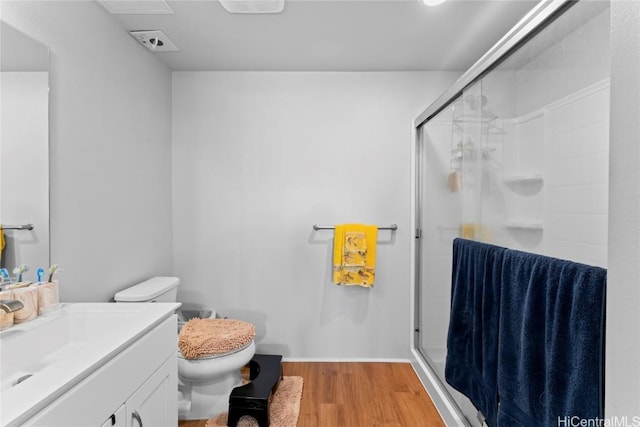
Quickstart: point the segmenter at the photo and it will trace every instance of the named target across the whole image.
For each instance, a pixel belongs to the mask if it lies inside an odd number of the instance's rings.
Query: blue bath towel
[[[579,419],[592,420],[604,417],[604,327],[605,315],[606,269],[518,251],[508,250],[504,253],[499,331],[498,370],[498,388],[499,398],[498,425],[507,427],[524,426],[528,427],[568,425],[568,421],[558,425],[559,420]]]
[[[498,320],[500,300],[500,285],[504,248],[483,243],[458,238],[453,241],[453,258],[451,310],[447,342],[447,353],[445,369],[445,378],[450,385],[468,397],[474,405],[484,416],[489,427],[496,427],[497,405],[497,382]]]

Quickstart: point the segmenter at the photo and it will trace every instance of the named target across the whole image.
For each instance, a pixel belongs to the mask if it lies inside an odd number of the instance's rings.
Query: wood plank
[[[303,376],[304,384],[298,427],[444,427],[445,425],[409,363],[317,362],[283,362],[283,372],[285,376]],[[180,421],[179,427],[204,427],[207,421]]]
[[[205,427],[206,421],[208,420],[196,420],[192,421],[179,421],[178,425],[180,426],[178,427]]]

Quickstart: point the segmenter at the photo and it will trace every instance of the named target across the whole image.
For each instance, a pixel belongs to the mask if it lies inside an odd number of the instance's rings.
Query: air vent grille
[[[152,52],[159,52],[178,51],[179,49],[172,40],[161,31],[157,30],[152,31],[130,31],[130,34],[144,46]]]

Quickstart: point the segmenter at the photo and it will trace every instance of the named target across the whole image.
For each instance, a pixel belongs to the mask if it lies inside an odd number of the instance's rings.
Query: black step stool
[[[269,405],[272,395],[276,390],[282,375],[281,363],[282,359],[282,355],[269,355],[255,354],[249,364],[251,382],[245,385],[234,388],[231,393],[229,400],[228,423],[228,427],[236,427],[240,418],[245,415],[249,415],[257,420],[259,427],[269,427]]]

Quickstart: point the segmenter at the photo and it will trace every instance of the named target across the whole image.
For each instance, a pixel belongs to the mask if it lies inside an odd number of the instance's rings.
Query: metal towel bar
[[[313,227],[314,230],[324,230],[335,229],[335,225],[322,225],[314,224]],[[394,231],[398,229],[398,225],[396,224],[392,224],[389,226],[378,227],[378,230],[390,230]]]
[[[34,228],[33,224],[26,224],[24,225],[2,225],[2,229],[5,230],[33,230]]]

